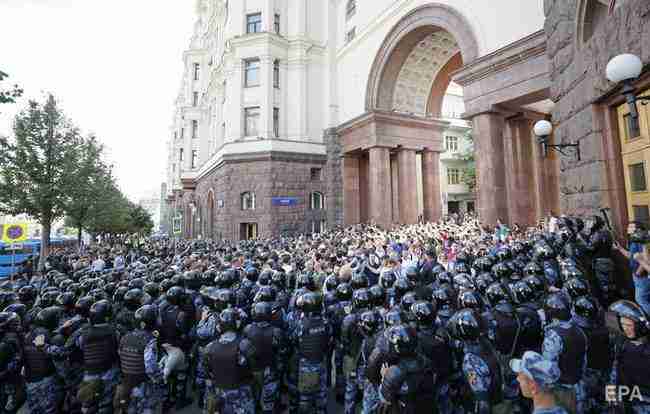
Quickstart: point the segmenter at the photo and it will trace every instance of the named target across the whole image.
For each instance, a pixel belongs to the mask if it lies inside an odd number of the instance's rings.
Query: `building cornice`
[[[463,66],[452,74],[453,81],[464,87],[499,72],[506,70],[515,65],[535,57],[546,53],[546,46],[547,38],[544,30],[540,30],[514,42],[504,47],[486,55],[482,56]]]
[[[361,128],[371,123],[381,122],[395,125],[435,129],[448,129],[451,124],[450,122],[437,118],[422,117],[417,115],[386,111],[376,110],[365,113],[342,124],[336,130],[339,135],[344,134],[356,129]]]

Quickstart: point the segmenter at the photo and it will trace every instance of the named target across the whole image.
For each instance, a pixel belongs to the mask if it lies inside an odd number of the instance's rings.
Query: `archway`
[[[478,43],[470,25],[460,13],[448,6],[432,3],[415,9],[402,18],[389,32],[377,53],[369,74],[366,93],[366,114],[339,127],[339,133],[343,145],[344,217],[348,224],[367,220],[387,227],[393,224],[411,224],[422,218],[436,221],[441,215],[440,173],[439,166],[440,153],[444,151],[443,133],[451,124],[440,119],[443,100],[453,72],[478,56]]]

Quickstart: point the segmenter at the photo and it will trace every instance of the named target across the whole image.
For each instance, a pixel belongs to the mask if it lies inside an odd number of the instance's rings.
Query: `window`
[[[274,32],[278,35],[280,35],[280,16],[279,14],[275,14],[274,17]]]
[[[241,209],[244,210],[254,210],[255,208],[255,194],[252,192],[245,192],[241,194]]]
[[[194,63],[194,80],[197,81],[199,80],[200,64],[198,63]]]
[[[252,107],[250,108],[245,108],[244,112],[245,122],[245,136],[258,136],[258,125],[260,114],[259,107]]]
[[[176,130],[174,133],[174,139],[175,141],[178,137],[178,133]]]
[[[198,98],[199,100],[198,92],[193,92],[193,95],[192,106],[196,107],[197,105],[198,107]]]
[[[459,169],[455,168],[448,168],[447,172],[448,178],[448,185],[458,185],[459,183]]]
[[[310,173],[311,181],[321,181],[322,177],[321,178],[322,169],[320,168],[311,168]]]
[[[635,118],[629,114],[624,115],[626,140],[630,140],[639,137],[641,134],[639,121],[639,117]]]
[[[631,191],[635,192],[640,191],[646,191],[646,180],[644,168],[644,164],[642,163],[635,164],[629,165],[629,171]]]
[[[192,139],[196,139],[198,136],[198,122],[199,121],[195,120],[190,121],[192,122]]]
[[[313,221],[312,224],[312,233],[314,233],[318,234],[327,231],[326,228],[326,220],[322,220],[320,221]]]
[[[475,210],[475,203],[472,201],[468,201],[466,206],[468,214],[469,213],[473,213]]]
[[[191,168],[193,169],[197,167],[198,159],[198,151],[196,150],[192,150]]]
[[[348,43],[352,41],[355,37],[356,33],[356,29],[354,26],[351,30],[346,33],[346,43]]]
[[[458,137],[454,136],[446,136],[445,139],[446,150],[452,152],[458,151]]]
[[[222,140],[225,141],[226,131],[226,124],[224,121],[221,126],[222,132]]]
[[[356,0],[349,0],[346,7],[346,19],[350,19],[351,17],[355,15],[356,11]]]
[[[182,163],[184,159],[184,151],[182,147],[180,150],[179,148],[179,161]]]
[[[632,205],[633,208],[634,220],[638,222],[644,223],[646,226],[650,224],[650,214],[649,207],[646,205]]]
[[[250,87],[259,86],[259,75],[260,63],[259,59],[252,59],[250,60],[246,60],[244,64],[244,72],[245,70],[244,79],[244,87]]]
[[[262,28],[262,17],[261,13],[254,13],[256,14],[251,14],[246,16],[247,20],[247,33],[256,33],[261,32]]]
[[[279,108],[273,108],[273,126],[274,136],[275,138],[279,138],[280,133],[279,132],[280,127],[279,126]]]
[[[324,205],[325,203],[323,194],[319,192],[312,192],[310,195],[310,209],[315,210],[320,210],[324,209]]]
[[[273,64],[273,84],[275,88],[279,88],[280,86],[280,64],[279,60],[275,60]]]
[[[183,139],[184,137],[184,128],[181,128],[180,133],[180,138]]]

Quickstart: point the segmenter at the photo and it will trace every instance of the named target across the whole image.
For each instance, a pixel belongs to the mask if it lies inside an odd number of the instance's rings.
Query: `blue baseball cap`
[[[533,351],[526,351],[521,359],[512,359],[510,362],[510,367],[514,373],[523,373],[539,385],[545,388],[550,388],[557,384],[560,377],[560,370],[556,363],[548,360],[538,353]]]

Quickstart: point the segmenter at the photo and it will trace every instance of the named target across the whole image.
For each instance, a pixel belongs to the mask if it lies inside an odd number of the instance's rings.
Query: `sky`
[[[108,161],[112,163],[121,190],[134,201],[144,197],[160,194],[160,184],[165,180],[166,142],[169,138],[175,99],[179,89],[183,71],[182,54],[189,44],[194,22],[194,0],[0,0],[0,70],[10,75],[0,86],[5,88],[17,82],[26,92],[16,105],[3,105],[0,109],[0,134],[9,135],[13,119],[18,110],[26,106],[28,99],[42,100],[46,93],[53,93],[67,116],[86,134],[94,133],[105,146]]]

